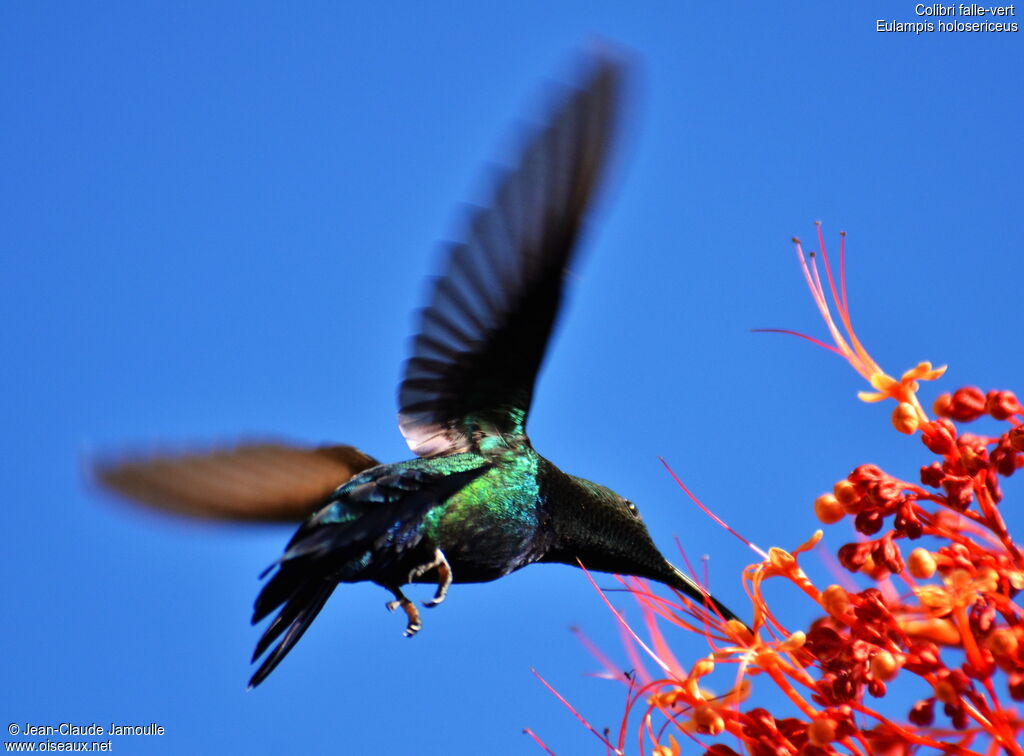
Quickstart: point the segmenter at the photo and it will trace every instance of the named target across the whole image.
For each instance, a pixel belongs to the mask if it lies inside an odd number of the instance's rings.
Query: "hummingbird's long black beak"
[[[671,579],[665,581],[667,585],[686,594],[695,601],[704,605],[714,607],[721,615],[724,620],[736,620],[747,626],[745,622],[691,578],[669,562],[665,562],[671,570]]]

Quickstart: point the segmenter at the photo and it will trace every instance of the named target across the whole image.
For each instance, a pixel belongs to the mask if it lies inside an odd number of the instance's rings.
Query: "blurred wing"
[[[472,211],[464,242],[451,247],[445,275],[435,281],[430,304],[424,310],[399,392],[399,425],[411,449],[419,456],[433,456],[478,449],[485,437],[511,447],[525,442],[525,424],[537,375],[560,304],[564,276],[608,151],[621,78],[621,65],[603,57],[592,62],[582,88],[567,92],[553,110],[546,126],[530,137],[517,166],[498,178],[490,206]]]
[[[106,488],[134,501],[177,514],[210,519],[263,522],[294,522],[303,520],[325,502],[334,490],[358,473],[380,463],[352,446],[333,446],[306,448],[278,443],[252,443],[207,452],[152,456],[97,464],[94,468],[95,479]]]

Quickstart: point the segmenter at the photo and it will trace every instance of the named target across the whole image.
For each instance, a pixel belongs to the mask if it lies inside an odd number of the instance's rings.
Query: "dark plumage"
[[[488,582],[534,562],[582,563],[589,569],[635,575],[659,581],[713,606],[727,618],[735,616],[671,564],[657,551],[634,505],[608,488],[565,473],[534,451],[525,429],[535,382],[561,302],[564,278],[604,166],[614,127],[622,71],[614,60],[601,56],[590,61],[580,87],[562,92],[545,125],[528,139],[518,164],[497,179],[490,204],[472,211],[463,239],[448,251],[446,272],[434,281],[399,391],[399,426],[417,459],[383,465],[350,447],[312,449],[254,444],[214,453],[120,462],[99,467],[99,480],[138,500],[192,515],[261,520],[305,516],[255,603],[254,624],[277,612],[256,647],[253,661],[268,653],[249,684],[258,686],[297,642],[339,583],[371,580],[389,589],[396,599],[387,606],[405,610],[407,636],[420,630],[419,612],[401,591],[411,581],[438,585],[429,607],[442,602],[451,582]],[[267,448],[277,448],[279,459],[267,456]]]

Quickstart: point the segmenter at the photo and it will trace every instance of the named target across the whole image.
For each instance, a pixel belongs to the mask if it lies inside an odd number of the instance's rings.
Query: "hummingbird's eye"
[[[623,502],[624,506],[628,509],[631,514],[638,518],[641,516],[638,509],[633,502],[624,499]]]

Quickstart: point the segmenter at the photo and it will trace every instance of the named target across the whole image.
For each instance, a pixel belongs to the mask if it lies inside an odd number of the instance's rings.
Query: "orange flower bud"
[[[694,713],[693,720],[697,733],[715,736],[721,734],[725,727],[724,720],[714,708],[708,705],[704,705],[697,708]]]
[[[833,491],[835,496],[848,514],[855,514],[859,511],[860,497],[854,484],[847,479],[839,480],[834,486]]]
[[[907,435],[913,434],[917,429],[920,423],[920,419],[914,406],[907,402],[899,402],[892,415],[892,423],[896,430]]]
[[[835,495],[827,493],[820,496],[815,500],[814,509],[816,517],[824,524],[832,524],[842,519],[846,512]]]
[[[895,678],[899,671],[901,664],[894,655],[888,651],[882,650],[873,656],[871,660],[871,670],[873,675],[878,679],[887,682]]]
[[[834,721],[828,718],[820,718],[812,721],[807,729],[808,740],[814,745],[819,746],[826,746],[836,739],[836,725]]]
[[[927,579],[932,577],[936,570],[936,562],[930,551],[920,547],[914,549],[908,557],[907,566],[912,576],[919,579]]]
[[[845,589],[838,585],[832,584],[821,593],[821,604],[826,611],[831,615],[840,617],[848,611],[850,604],[848,593]]]
[[[951,394],[947,392],[942,394],[934,400],[932,407],[932,410],[935,415],[941,417],[945,417],[949,415],[949,410],[952,399]]]
[[[986,640],[986,647],[995,654],[1005,656],[1014,655],[1017,651],[1019,644],[1014,632],[1008,628],[999,628],[992,632]]]

